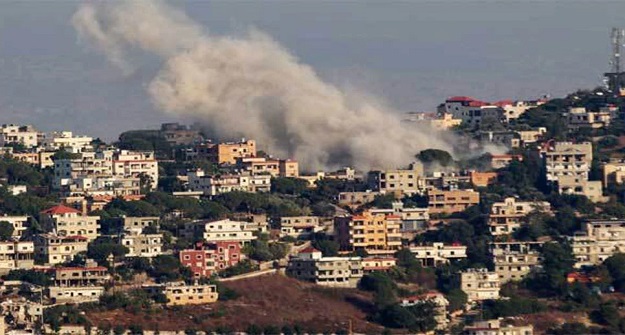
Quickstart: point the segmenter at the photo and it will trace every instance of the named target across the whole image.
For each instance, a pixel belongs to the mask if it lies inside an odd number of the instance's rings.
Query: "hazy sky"
[[[559,96],[579,88],[591,88],[602,83],[601,75],[608,67],[610,48],[609,32],[612,26],[625,27],[625,1],[414,1],[339,2],[329,1],[209,1],[175,2],[214,34],[227,34],[255,27],[268,33],[303,61],[313,66],[323,78],[336,84],[356,87],[382,99],[395,108],[405,111],[431,111],[449,95],[469,95],[486,100],[532,98],[545,94]],[[0,1],[0,123],[30,123],[44,130],[72,129],[76,132],[113,139],[122,131],[135,128],[153,128],[172,118],[154,108],[144,90],[160,66],[154,58],[138,56],[139,71],[128,77],[109,64],[103,56],[79,41],[69,20],[80,3],[71,1]]]

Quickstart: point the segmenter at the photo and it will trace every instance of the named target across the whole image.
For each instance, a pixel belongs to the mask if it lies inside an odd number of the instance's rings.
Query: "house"
[[[625,220],[615,220],[605,221],[597,220],[585,223],[583,230],[578,232],[573,236],[569,237],[569,242],[576,260],[575,268],[580,268],[586,266],[591,266],[598,265],[614,254],[625,252]]]
[[[522,241],[513,241],[509,242],[495,242],[490,244],[491,254],[492,254],[495,271],[498,275],[502,284],[510,281],[517,281],[521,280],[535,269],[541,266],[542,259],[540,251],[544,242]]]
[[[274,177],[286,177],[295,178],[299,177],[299,165],[297,161],[289,159],[274,159],[263,157],[239,157],[236,164],[239,169],[249,172],[251,175],[268,174]]]
[[[363,275],[363,270],[362,259],[359,257],[323,257],[321,252],[311,247],[309,247],[299,252],[298,256],[292,256],[289,261],[286,271],[287,275],[300,280],[312,282],[319,285],[331,287],[336,287],[355,288]]]
[[[12,270],[21,269],[32,269],[34,266],[34,259],[35,249],[33,241],[0,241],[0,274],[6,274]]]
[[[451,214],[463,211],[472,206],[480,204],[480,194],[472,189],[459,190],[455,189],[447,190],[432,189],[428,191],[428,208],[430,214]]]
[[[61,131],[59,132],[52,132],[45,135],[41,142],[41,146],[47,151],[54,151],[65,150],[74,153],[78,153],[92,148],[91,142],[93,141],[93,137],[83,136],[76,136],[70,131]]]
[[[207,304],[216,302],[218,298],[217,286],[209,284],[198,284],[188,285],[183,282],[173,282],[159,285],[145,285],[142,287],[151,294],[161,294],[165,296],[167,300],[166,305],[170,306]]]
[[[385,170],[383,171],[378,170],[369,172],[368,177],[368,181],[369,187],[375,191],[386,193],[391,193],[396,192],[400,194],[410,195],[423,193],[425,187],[424,180],[424,168],[422,163],[418,162],[414,162],[406,169]]]
[[[443,104],[438,107],[438,113],[447,113],[452,115],[454,119],[461,119],[463,124],[466,124],[472,127],[476,127],[485,122],[501,122],[505,121],[504,111],[501,107],[482,101],[477,100],[473,98],[464,96],[449,97]]]
[[[217,175],[208,175],[202,170],[187,172],[188,180],[189,178],[188,187],[191,191],[201,191],[208,196],[213,196],[234,191],[239,191],[255,193],[258,192],[269,192],[271,189],[271,175],[265,174],[250,175],[249,173],[243,174]]]
[[[434,318],[437,324],[436,329],[442,330],[446,329],[450,321],[448,317],[447,311],[449,304],[449,302],[442,293],[438,292],[428,292],[422,294],[406,297],[402,297],[400,301],[400,306],[404,307],[408,307],[417,305],[423,303],[432,303],[434,307]]]
[[[319,217],[313,216],[298,216],[294,217],[280,217],[280,236],[290,236],[296,238],[306,238],[317,232],[323,231],[323,227],[319,223]]]
[[[500,284],[501,282],[499,276],[496,272],[491,272],[484,268],[478,269],[469,269],[460,273],[460,277],[461,289],[467,294],[469,302],[472,302],[499,298]]]
[[[428,228],[429,212],[427,207],[422,208],[418,207],[405,207],[402,201],[394,201],[392,204],[392,208],[388,209],[370,208],[370,213],[374,215],[379,214],[399,216],[401,221],[400,226],[400,232],[404,233],[422,231]]]
[[[345,206],[355,209],[365,204],[367,204],[375,200],[376,197],[383,195],[383,193],[369,190],[366,191],[340,192],[338,196],[338,205],[342,207]]]
[[[38,146],[38,138],[39,133],[33,126],[29,125],[25,125],[3,124],[0,128],[0,147],[8,146],[10,144],[20,144],[27,148],[33,148]]]
[[[209,277],[215,273],[237,264],[242,259],[241,246],[238,241],[219,241],[210,243],[197,242],[194,249],[189,249],[181,250],[179,254],[180,261],[182,265],[188,267],[196,278],[203,277]]]
[[[516,161],[523,161],[523,157],[524,156],[520,155],[502,154],[504,155],[491,155],[491,168],[496,170],[499,169],[507,167],[511,162]]]
[[[469,175],[471,184],[475,187],[486,187],[493,184],[497,183],[498,176],[498,172],[485,172],[471,171]]]
[[[76,254],[87,251],[88,239],[82,236],[61,236],[53,234],[40,234],[35,236],[34,240],[35,246],[35,256],[43,261],[47,265],[54,265],[72,261]]]
[[[6,222],[10,223],[13,227],[13,232],[12,236],[20,239],[29,226],[30,218],[29,216],[7,216],[6,214],[0,217],[0,222]]]
[[[508,320],[501,318],[500,319],[477,321],[472,324],[465,326],[462,334],[465,335],[533,335],[533,325],[515,325],[514,320]]]
[[[162,123],[160,132],[165,138],[168,143],[173,146],[186,146],[201,142],[203,138],[199,130],[195,129],[192,129],[187,126],[176,123]]]
[[[120,244],[128,248],[128,253],[124,256],[129,257],[137,257],[152,258],[157,256],[163,254],[163,233],[153,233],[149,234],[130,230],[124,233],[123,233],[119,239]]]
[[[595,111],[589,111],[584,107],[570,107],[567,115],[568,117],[568,125],[569,129],[574,130],[578,130],[582,128],[598,129],[608,127],[610,124],[612,116],[611,112],[607,110]]]
[[[410,246],[410,252],[414,254],[416,259],[420,261],[423,266],[437,266],[442,264],[446,264],[453,260],[459,260],[467,257],[466,251],[467,247],[459,244],[446,245],[440,242],[437,242],[430,245],[426,245]]]
[[[362,259],[363,270],[365,274],[370,273],[376,271],[387,271],[391,269],[396,266],[396,258],[392,257],[377,257],[373,256],[371,257],[366,257]]]
[[[238,158],[253,157],[257,156],[256,142],[253,140],[247,140],[243,139],[239,142],[228,142],[216,144],[210,143],[206,143],[196,146],[197,156],[200,159],[205,159],[214,164],[226,164],[235,165]]]
[[[89,241],[96,239],[99,235],[99,231],[100,227],[99,223],[100,217],[84,215],[79,211],[73,208],[63,205],[56,205],[41,212],[41,218],[44,228],[60,236],[83,236]]]
[[[160,218],[158,217],[124,217],[123,220],[124,230],[129,231],[140,233],[146,228],[151,227],[155,229],[156,231],[159,230],[159,226]]]
[[[334,218],[334,227],[335,237],[339,244],[341,249],[346,251],[365,250],[370,254],[392,254],[402,247],[400,227],[401,225],[401,217],[393,214],[375,214],[368,210],[356,215],[339,216]]]
[[[229,241],[236,241],[243,245],[248,243],[256,238],[253,233],[253,231],[245,229],[248,223],[246,222],[233,221],[229,219],[225,219],[223,220],[215,220],[217,221],[204,220],[189,222],[185,223],[184,235],[190,238],[197,236],[201,236],[206,242]]]
[[[0,305],[1,312],[3,316],[9,316],[16,328],[32,328],[36,322],[41,321],[43,314],[43,307],[40,303],[31,301],[21,297],[16,299],[8,299],[1,302]],[[4,321],[4,317],[3,318],[2,322]]]
[[[53,303],[79,303],[91,301],[98,301],[100,297],[105,291],[104,284],[111,279],[107,268],[99,266],[93,261],[88,261],[85,267],[58,267],[53,269],[54,276],[54,284],[48,288],[48,294]]]
[[[511,234],[519,228],[527,215],[534,211],[541,212],[550,212],[551,207],[549,202],[541,202],[535,201],[531,202],[525,201],[519,201],[513,197],[508,197],[502,202],[497,202],[493,203],[488,219],[488,223],[492,236]]]

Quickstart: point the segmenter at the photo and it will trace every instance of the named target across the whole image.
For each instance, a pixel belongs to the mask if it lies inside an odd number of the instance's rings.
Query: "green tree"
[[[14,228],[14,227],[10,222],[6,221],[1,221],[0,219],[0,240],[4,241],[8,240],[13,236]]]
[[[427,164],[434,164],[432,163],[438,164],[444,167],[452,165],[455,163],[452,156],[447,152],[443,150],[435,149],[427,149],[422,151],[416,156],[422,163]]]

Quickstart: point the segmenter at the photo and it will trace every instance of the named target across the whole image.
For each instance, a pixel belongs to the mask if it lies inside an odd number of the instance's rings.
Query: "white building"
[[[601,264],[608,258],[617,253],[621,253],[625,252],[625,220],[614,220],[612,221],[591,221],[586,223],[583,230],[569,238],[573,254],[577,260],[575,267],[580,268],[584,266],[592,266]]]
[[[62,131],[60,132],[54,132],[46,134],[41,143],[43,148],[47,151],[57,151],[63,149],[69,152],[78,153],[92,148],[91,142],[93,141],[93,137],[83,136],[76,136],[70,131]]]
[[[207,175],[203,170],[188,172],[188,188],[192,191],[200,191],[209,196],[213,196],[234,191],[251,192],[251,193],[262,192],[269,192],[271,188],[271,175],[265,174],[254,175],[244,174],[222,175]]]
[[[436,266],[448,263],[452,260],[462,259],[467,257],[466,251],[467,247],[459,244],[445,245],[441,242],[430,245],[414,246],[410,247],[410,250],[415,256],[421,262],[423,266]]]
[[[252,230],[246,228],[249,224],[246,222],[233,221],[228,219],[212,221],[199,221],[189,222],[185,224],[185,235],[190,238],[197,236],[202,236],[203,239],[208,242],[227,241],[237,241],[244,244],[256,239]]]
[[[513,197],[508,197],[502,202],[497,202],[493,203],[489,217],[488,222],[490,229],[492,235],[502,235],[511,234],[519,228],[527,215],[534,211],[541,212],[550,212],[551,207],[549,202],[541,202],[519,201]]]
[[[286,270],[286,274],[297,279],[312,282],[318,285],[332,287],[355,288],[363,275],[363,270],[362,259],[359,257],[323,257],[321,252],[311,247],[300,251],[298,255],[290,258],[288,266]]]
[[[57,205],[41,212],[42,223],[48,230],[60,236],[80,236],[85,237],[89,241],[96,239],[99,235],[99,231],[100,227],[99,223],[100,217],[83,215],[80,211],[70,207],[62,205]]]
[[[513,241],[509,242],[499,242],[491,243],[491,253],[493,257],[493,262],[495,267],[495,271],[499,276],[501,283],[505,283],[511,281],[518,281],[522,279],[535,269],[540,267],[542,259],[540,252],[543,242],[525,241]]]
[[[35,256],[40,259],[47,265],[54,265],[72,261],[77,254],[83,252],[87,252],[88,242],[87,238],[80,236],[61,236],[50,234],[41,234],[35,236]]]
[[[469,269],[460,273],[461,289],[467,294],[469,302],[479,301],[499,298],[500,284],[500,280],[499,275],[495,272],[491,272],[486,269]]]
[[[38,131],[29,125],[22,126],[11,124],[3,124],[0,130],[0,147],[6,146],[9,144],[20,144],[28,148],[32,148],[38,146]]]
[[[33,242],[27,241],[0,241],[0,273],[5,274],[11,270],[20,269],[30,269],[34,267],[34,246]]]
[[[143,175],[149,177],[151,181],[151,190],[156,190],[158,182],[158,164],[153,151],[137,151],[119,150],[113,154],[113,175],[117,177],[126,178],[132,177],[134,178],[138,178]]]
[[[0,222],[8,222],[13,226],[14,230],[12,236],[13,236],[19,239],[27,229],[29,225],[30,217],[28,216],[8,216],[0,216]]]

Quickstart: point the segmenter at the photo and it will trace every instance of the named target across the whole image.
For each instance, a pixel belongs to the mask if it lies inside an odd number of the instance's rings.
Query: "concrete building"
[[[119,242],[122,245],[128,248],[129,252],[124,256],[129,257],[137,257],[152,258],[157,256],[163,254],[163,234],[159,233],[149,234],[133,231],[129,231],[121,235]]]
[[[300,280],[312,282],[319,285],[333,287],[355,288],[363,275],[362,259],[359,257],[323,257],[321,252],[313,248],[306,248],[296,256],[290,258],[286,272],[287,275]]]
[[[514,197],[510,197],[501,202],[497,202],[493,203],[488,220],[488,224],[492,235],[502,235],[511,234],[519,228],[527,215],[534,211],[543,212],[550,212],[551,207],[548,202],[536,202],[518,201]]]
[[[588,181],[592,160],[592,143],[588,142],[579,143],[575,144],[570,142],[556,142],[554,146],[549,148],[543,153],[546,167],[546,177],[547,181],[557,185],[559,193],[587,195],[582,185]],[[601,183],[598,183],[597,187],[601,187]]]
[[[50,234],[41,234],[35,236],[35,256],[40,259],[47,265],[54,265],[72,261],[76,254],[87,251],[88,239],[82,236],[61,236]]]
[[[46,151],[58,151],[62,149],[74,153],[78,153],[92,148],[91,142],[93,141],[93,137],[83,136],[76,136],[70,131],[62,131],[60,132],[54,132],[46,134],[42,140],[41,145]]]
[[[499,275],[495,272],[491,272],[483,268],[481,269],[469,269],[460,273],[461,289],[467,294],[469,302],[472,302],[499,298],[500,284]]]
[[[625,161],[619,160],[613,160],[608,163],[604,163],[602,167],[602,171],[603,177],[602,179],[603,183],[603,187],[606,188],[612,185],[620,185],[625,183]]]
[[[590,181],[578,176],[558,176],[557,186],[560,194],[579,195],[585,196],[593,202],[605,202],[609,201],[609,197],[603,195],[602,181]]]
[[[534,335],[533,325],[515,325],[514,320],[506,320],[501,318],[492,320],[478,321],[464,327],[462,334],[465,335]]]
[[[387,271],[391,269],[396,266],[396,258],[392,257],[377,257],[373,256],[371,257],[367,257],[362,259],[363,270],[365,274],[370,273],[376,271]]]
[[[410,246],[410,252],[414,254],[416,259],[420,261],[422,265],[431,267],[449,263],[450,261],[463,259],[467,257],[467,252],[466,254],[467,247],[459,244],[446,245],[440,242],[429,245]]]
[[[259,192],[269,192],[271,189],[271,175],[265,174],[252,175],[246,174],[220,175],[207,175],[203,170],[188,172],[188,179],[189,177],[188,188],[192,191],[201,191],[204,195],[213,196],[234,191],[238,191],[254,193]]]
[[[217,285],[204,285],[200,284],[188,285],[183,282],[174,282],[158,285],[149,285],[144,287],[150,294],[163,294],[167,299],[166,305],[170,306],[183,305],[194,305],[214,303],[218,300]]]
[[[140,151],[118,150],[113,155],[113,175],[119,178],[139,178],[142,176],[148,177],[150,181],[150,190],[156,190],[157,188],[159,175],[158,172],[158,164],[153,151]]]
[[[339,244],[341,249],[346,251],[365,250],[370,254],[391,254],[400,249],[402,244],[400,228],[401,226],[401,217],[396,215],[378,214],[374,214],[370,211],[365,211],[357,215],[349,216],[335,217],[334,222],[334,227],[335,237]]]
[[[254,235],[252,230],[246,229],[247,222],[231,221],[233,220],[228,219],[214,221],[206,220],[196,221],[185,223],[184,235],[192,239],[194,236],[201,237],[207,242],[228,241],[236,241],[243,245],[257,238]]]
[[[242,260],[243,256],[241,252],[241,246],[239,241],[217,241],[219,242],[206,243],[200,242],[195,244],[195,249],[180,250],[179,256],[181,264],[189,268],[196,278],[203,277],[210,277],[215,273],[226,269],[235,265]]]
[[[538,99],[536,100],[516,101],[508,100],[504,100],[493,103],[495,105],[503,109],[504,112],[503,115],[507,123],[517,119],[522,115],[528,110],[539,106],[543,104],[548,100],[544,99]]]
[[[383,193],[377,191],[372,191],[368,190],[368,191],[339,192],[338,199],[338,206],[346,206],[355,209],[361,206],[369,203],[375,200],[377,196],[383,195]]]
[[[79,211],[73,208],[62,205],[58,205],[42,211],[40,217],[45,230],[61,236],[82,236],[91,241],[95,239],[99,236],[99,232],[100,226],[99,224],[100,216],[90,216],[84,215]]]
[[[491,243],[491,252],[493,256],[493,262],[495,266],[495,271],[498,275],[502,284],[510,281],[518,281],[522,279],[532,271],[540,266],[542,260],[540,251],[544,242],[520,241],[515,241],[511,242],[499,242]]]
[[[538,128],[527,130],[517,130],[516,133],[519,134],[522,145],[532,144],[538,142],[538,141],[543,139],[547,132],[547,128],[545,127],[536,127]]]
[[[111,279],[107,268],[98,266],[93,262],[87,262],[88,264],[83,267],[59,267],[54,269],[54,284],[48,288],[48,294],[53,303],[79,303],[91,301],[98,301],[100,297],[105,291],[104,284]]]
[[[502,155],[491,155],[491,168],[496,170],[499,169],[507,167],[511,162],[515,161],[519,161],[519,162],[523,160],[523,156],[519,155],[513,155],[506,154]]]
[[[23,126],[11,124],[3,124],[0,129],[0,147],[6,146],[10,144],[20,144],[27,148],[32,148],[38,146],[38,131],[30,125],[25,125]]]
[[[280,236],[290,236],[296,238],[308,238],[313,234],[318,232],[323,231],[323,226],[319,222],[319,217],[313,216],[299,216],[295,217],[280,217]]]
[[[604,128],[610,125],[612,113],[606,110],[602,111],[592,112],[583,107],[570,107],[568,114],[568,123],[569,129],[576,130],[582,128],[586,128],[597,129]]]
[[[568,238],[574,255],[577,261],[575,267],[580,268],[584,266],[591,266],[598,265],[614,254],[625,252],[625,220],[612,220],[608,221],[590,221],[585,224],[583,230],[578,232],[573,236]]]
[[[479,136],[480,142],[485,143],[492,143],[492,144],[504,146],[508,148],[517,148],[521,147],[522,142],[520,136],[516,131],[510,130],[502,130],[500,131],[480,131]]]
[[[13,159],[36,166],[42,169],[54,166],[54,162],[52,158],[56,152],[41,151],[36,152],[13,152],[9,154]]]
[[[124,230],[129,232],[142,233],[145,228],[152,227],[158,232],[159,228],[160,217],[124,217],[123,220]]]
[[[505,122],[504,109],[500,107],[487,102],[481,101],[465,96],[457,96],[449,98],[442,104],[438,107],[438,112],[452,114],[454,119],[461,119],[463,124],[466,124],[472,127],[478,127],[485,122]]]
[[[428,208],[430,214],[449,214],[461,212],[472,206],[480,204],[480,194],[474,190],[470,189],[460,190],[444,190],[432,189],[428,191]]]
[[[162,123],[160,132],[165,138],[168,143],[173,146],[186,146],[201,142],[203,138],[198,129],[192,129],[187,126],[176,123]]]
[[[206,159],[212,163],[217,164],[226,164],[235,165],[238,158],[251,157],[257,157],[257,151],[256,142],[253,140],[247,140],[243,139],[239,142],[230,142],[215,144],[209,143],[203,144],[197,147],[198,158],[202,159]]]
[[[10,223],[13,227],[13,232],[12,236],[18,239],[20,239],[29,226],[30,218],[29,216],[9,216],[3,215],[5,216],[0,216],[0,222],[6,222]]]
[[[1,314],[3,317],[1,321],[4,325],[4,317],[10,317],[15,328],[22,329],[32,329],[36,322],[41,321],[43,316],[43,306],[39,303],[28,300],[21,297],[16,299],[9,299],[5,300],[0,303]],[[0,328],[0,333],[9,335],[12,332],[6,332]]]
[[[12,270],[21,269],[32,269],[34,266],[34,258],[35,250],[33,242],[29,241],[0,241],[0,274],[6,274]]]
[[[402,121],[411,122],[424,125],[431,128],[438,130],[447,130],[460,125],[463,121],[461,119],[457,119],[450,113],[429,113],[415,112],[411,112],[407,114],[407,117]]]
[[[423,208],[415,207],[414,208],[404,207],[403,202],[399,201],[394,201],[391,209],[385,209],[371,208],[369,211],[374,215],[379,214],[399,216],[401,221],[400,228],[401,233],[422,231],[428,228],[429,216],[428,207]]]
[[[446,189],[457,188],[461,185],[470,183],[470,176],[464,171],[460,172],[450,171],[435,171],[428,174],[425,178],[425,184],[427,190],[434,189]]]
[[[404,307],[408,307],[413,306],[424,303],[432,303],[434,307],[434,318],[437,324],[436,327],[437,330],[442,330],[446,329],[450,321],[447,310],[449,306],[449,302],[442,293],[438,292],[429,292],[418,295],[400,298],[400,306]]]
[[[274,159],[262,157],[242,157],[237,159],[237,167],[244,171],[248,171],[251,175],[268,174],[274,177],[286,177],[295,178],[299,177],[299,165],[297,161],[289,159]]]
[[[424,178],[424,168],[422,163],[418,162],[415,162],[410,165],[408,169],[401,169],[381,171],[373,171],[369,172],[368,179],[369,187],[376,191],[387,193],[395,192],[399,194],[411,195],[416,194],[422,194],[425,189]]]

